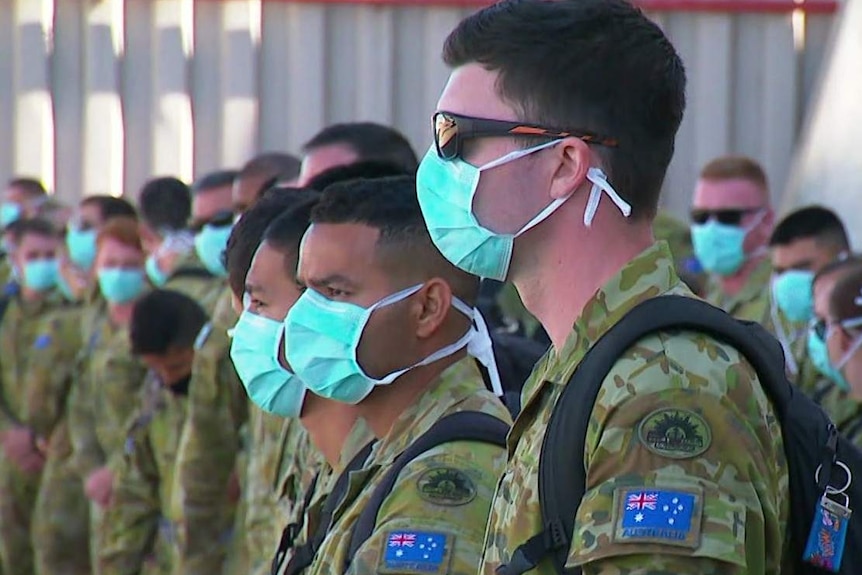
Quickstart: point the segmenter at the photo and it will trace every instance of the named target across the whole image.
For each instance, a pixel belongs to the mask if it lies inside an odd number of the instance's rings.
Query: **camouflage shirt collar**
[[[376,444],[369,460],[380,465],[388,465],[418,438],[425,433],[445,414],[455,411],[453,407],[473,396],[480,390],[486,389],[483,380],[474,358],[467,356],[448,367],[416,402],[400,415],[393,425],[388,434]]]
[[[337,464],[334,470],[336,474],[340,474],[360,451],[370,442],[376,440],[373,434],[365,419],[358,418],[342,446],[340,459]]]
[[[743,288],[733,297],[727,298],[726,305],[722,307],[732,315],[738,306],[748,303],[763,297],[763,290],[770,286],[770,281],[773,269],[770,258],[765,256],[758,266],[753,270]]]
[[[593,344],[629,311],[644,300],[664,294],[681,283],[675,270],[672,256],[666,242],[660,241],[647,249],[627,264],[593,296],[584,308],[560,353],[548,352],[545,380],[560,384],[566,384],[572,371]]]
[[[765,257],[752,272],[742,289],[735,295],[731,297],[724,295],[721,289],[720,279],[716,276],[710,276],[707,287],[706,299],[715,305],[733,315],[736,309],[763,296],[763,290],[769,286],[773,269],[769,258]]]

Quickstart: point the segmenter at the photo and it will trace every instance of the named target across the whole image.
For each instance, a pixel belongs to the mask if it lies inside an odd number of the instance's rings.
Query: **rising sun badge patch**
[[[641,443],[650,451],[663,457],[678,459],[683,459],[695,457],[703,453],[709,448],[712,439],[710,427],[704,419],[693,411],[682,409],[668,408],[655,411],[643,419],[638,428],[638,436]]]

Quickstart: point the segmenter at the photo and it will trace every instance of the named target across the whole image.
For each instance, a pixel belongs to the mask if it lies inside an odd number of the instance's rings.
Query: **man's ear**
[[[566,138],[552,148],[553,156],[558,163],[553,178],[550,193],[552,199],[561,199],[570,195],[583,184],[591,163],[592,154],[587,143],[577,138]]]
[[[423,339],[433,336],[440,328],[447,316],[451,305],[452,294],[451,289],[447,282],[439,278],[433,278],[425,283],[415,299],[416,303],[413,309],[416,320],[416,334],[418,338]]]

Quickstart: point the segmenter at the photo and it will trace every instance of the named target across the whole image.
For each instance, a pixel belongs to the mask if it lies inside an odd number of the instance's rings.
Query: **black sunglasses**
[[[696,224],[702,225],[713,219],[724,225],[739,226],[745,215],[759,211],[761,208],[735,208],[715,210],[693,210],[691,213],[691,220]]]
[[[619,145],[616,139],[604,137],[590,132],[572,130],[564,131],[525,123],[469,117],[446,112],[436,112],[433,117],[433,127],[436,151],[441,159],[453,160],[461,156],[464,140],[487,137],[513,137],[520,136],[559,139],[574,137],[589,143],[612,147]]]

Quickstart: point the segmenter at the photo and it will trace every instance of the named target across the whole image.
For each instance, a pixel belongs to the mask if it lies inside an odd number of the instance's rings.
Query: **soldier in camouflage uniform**
[[[862,268],[862,257],[852,256],[827,265],[820,270],[813,280],[813,299],[814,321],[810,327],[810,332],[806,338],[809,352],[807,367],[816,372],[817,377],[816,382],[809,393],[827,412],[842,434],[855,444],[862,447],[862,408],[859,401],[851,395],[849,385],[845,377],[833,367],[829,359],[826,337],[826,330],[833,321],[833,316],[830,312],[830,303],[837,285],[850,275]]]
[[[144,271],[144,254],[135,219],[125,217],[115,217],[108,221],[99,232],[97,240],[96,274],[102,298],[86,307],[81,323],[83,347],[80,352],[69,398],[69,427],[73,449],[72,464],[81,481],[90,502],[90,558],[98,557],[101,544],[103,510],[108,506],[111,496],[113,477],[122,458],[127,422],[138,405],[138,396],[146,371],[142,363],[131,354],[128,338],[128,327],[134,303],[147,289]]]
[[[261,574],[268,573],[270,559],[278,543],[278,538],[287,520],[275,512],[277,497],[286,505],[291,505],[301,497],[310,481],[317,459],[316,453],[309,462],[308,436],[298,424],[265,413],[252,404],[246,426],[247,440],[244,453],[240,459],[240,476],[242,488],[242,500],[237,516],[237,539],[245,544],[244,555],[249,565],[245,566],[239,557],[230,573]],[[226,252],[228,279],[234,305],[234,313],[241,311],[246,277],[256,250],[261,242],[264,231],[277,216],[296,205],[301,198],[287,190],[266,196],[245,212],[232,231]],[[273,487],[278,485],[283,487],[277,494]]]
[[[81,334],[81,308],[76,306],[56,311],[42,323],[37,341],[48,342],[35,348],[25,385],[27,392],[27,409],[33,432],[46,461],[33,513],[32,534],[34,542],[35,572],[40,575],[90,575],[91,569],[89,553],[88,507],[82,484],[72,465],[72,448],[68,424],[67,402],[75,371],[76,359],[82,347]]]
[[[705,299],[739,319],[757,322],[772,328],[769,288],[772,268],[767,251],[767,245],[773,226],[773,215],[766,176],[761,167],[750,158],[727,156],[714,159],[702,169],[694,194],[692,212],[692,235],[694,250],[698,260],[710,275]]]
[[[835,213],[823,207],[809,205],[786,216],[776,227],[770,240],[771,257],[774,270],[771,288],[773,323],[776,328],[775,334],[785,349],[790,373],[795,377],[795,383],[824,408],[842,432],[849,433],[848,438],[855,443],[862,445],[862,405],[834,383],[820,374],[808,356],[809,323],[813,317],[814,306],[813,285],[814,277],[834,262],[846,256],[850,250],[847,234],[841,221]]]
[[[210,493],[221,493],[221,498],[204,501],[186,501],[184,506],[175,506],[173,477],[178,461],[178,445],[183,437],[190,390],[199,384],[210,389],[237,385],[235,376],[220,357],[213,366],[198,362],[201,371],[193,372],[197,354],[210,332],[204,329],[208,319],[202,308],[186,295],[166,290],[159,290],[144,296],[136,305],[130,329],[132,348],[150,368],[150,377],[143,391],[143,399],[130,426],[111,504],[106,513],[104,544],[99,561],[101,571],[106,574],[138,572],[148,559],[149,571],[166,574],[219,573],[224,559],[224,544],[232,519],[232,505],[225,493],[229,473],[233,466],[233,460],[222,461],[208,452],[198,453],[195,462],[216,474],[210,480],[221,484],[208,486]],[[230,379],[217,383],[209,380],[219,376],[218,367]],[[205,535],[212,535],[214,539],[201,546]],[[205,491],[202,486],[194,494]]]
[[[423,226],[412,176],[374,180],[357,180],[330,186],[314,210],[311,227],[302,242],[298,276],[307,289],[284,320],[287,362],[310,390],[326,398],[354,405],[379,440],[363,470],[352,472],[346,496],[336,506],[332,524],[307,573],[320,574],[338,573],[349,563],[348,573],[470,573],[478,563],[490,500],[506,454],[499,446],[468,440],[457,440],[432,448],[405,466],[382,504],[370,537],[360,545],[354,557],[348,557],[351,535],[357,519],[392,462],[445,415],[466,411],[486,413],[508,423],[508,411],[487,389],[474,359],[465,353],[489,336],[475,329],[471,310],[478,288],[478,279],[463,273],[440,257]],[[327,330],[324,310],[336,306],[367,308],[393,294],[399,295],[378,312],[336,334]],[[316,365],[314,348],[331,345],[335,338],[348,338],[352,348],[328,367]],[[424,556],[403,557],[405,548],[395,544],[404,540],[439,550]],[[339,377],[354,356],[360,366],[346,378]],[[383,378],[392,373],[396,374],[389,385],[374,385],[372,378]]]
[[[93,288],[93,265],[96,253],[96,239],[99,230],[109,218],[123,216],[137,218],[135,209],[126,199],[105,195],[94,195],[84,198],[80,203],[77,212],[70,222],[66,234],[66,257],[61,268],[61,277],[58,285],[68,300],[78,302],[86,300]]]
[[[44,463],[44,454],[38,449],[34,427],[35,421],[28,409],[28,394],[33,390],[28,388],[28,373],[42,349],[51,345],[50,337],[46,339],[40,328],[41,323],[61,305],[62,299],[54,289],[56,285],[60,239],[50,222],[39,220],[21,220],[16,227],[15,265],[22,271],[21,286],[13,284],[0,303],[3,311],[0,317],[0,439],[2,446],[0,457],[0,564],[4,573],[28,575],[34,572],[30,529],[34,504]]]
[[[426,222],[440,252],[461,268],[486,277],[509,278],[550,335],[553,346],[524,386],[521,411],[509,436],[509,462],[493,501],[480,573],[493,575],[501,564],[510,564],[517,549],[532,537],[545,532],[538,495],[538,464],[549,418],[569,378],[593,344],[639,302],[665,294],[694,295],[679,279],[667,244],[652,240],[652,222],[684,107],[685,72],[679,57],[660,29],[631,4],[620,0],[504,0],[463,20],[445,41],[444,60],[454,69],[438,104],[435,142],[418,171],[418,191]],[[589,417],[583,459],[576,453],[571,465],[584,466],[586,491],[576,512],[574,533],[563,534],[569,547],[567,567],[580,567],[584,574],[685,573],[780,573],[789,509],[788,477],[780,426],[752,367],[733,349],[699,333],[673,332],[647,336],[622,355],[603,380]],[[550,575],[557,572],[548,556],[515,571]],[[526,132],[547,134],[530,146],[507,136],[516,130],[522,121]],[[643,528],[642,499],[656,497],[655,514]],[[481,138],[469,133],[471,118],[497,119],[481,125]]]
[[[354,407],[305,393],[295,412],[286,412],[287,406],[277,401],[261,405],[284,417],[280,451],[283,455],[291,452],[296,433],[307,434],[309,439],[300,443],[308,453],[297,458],[283,457],[272,493],[281,523],[275,537],[281,537],[281,529],[290,524],[303,525],[303,530],[293,542],[296,546],[308,540],[310,525],[317,526],[322,508],[338,477],[363,447],[372,441],[372,436],[364,422],[357,422],[358,414]],[[243,314],[256,315],[281,323],[301,293],[295,284],[296,268],[300,241],[309,224],[310,213],[317,200],[316,194],[304,193],[304,201],[275,220],[268,228],[247,275],[246,284],[247,307]],[[273,343],[264,338],[259,343],[260,364],[271,360]],[[266,389],[263,397],[289,396],[292,391]],[[258,398],[255,380],[246,382],[252,401]],[[310,501],[308,509],[298,504],[296,493],[306,494],[300,499]],[[270,558],[274,550],[268,537],[265,546],[259,546],[261,551],[269,550]],[[298,462],[307,462],[301,470],[288,468]],[[286,381],[285,385],[303,385],[295,379]],[[281,559],[285,564],[293,555],[289,553]],[[315,491],[310,496],[306,492],[309,486]],[[265,418],[275,417],[267,412]]]
[[[862,399],[862,355],[862,336],[859,331],[862,324],[862,265],[857,265],[837,283],[830,297],[829,306],[829,318],[833,323],[825,335],[830,364],[842,375],[852,396],[857,399]]]

